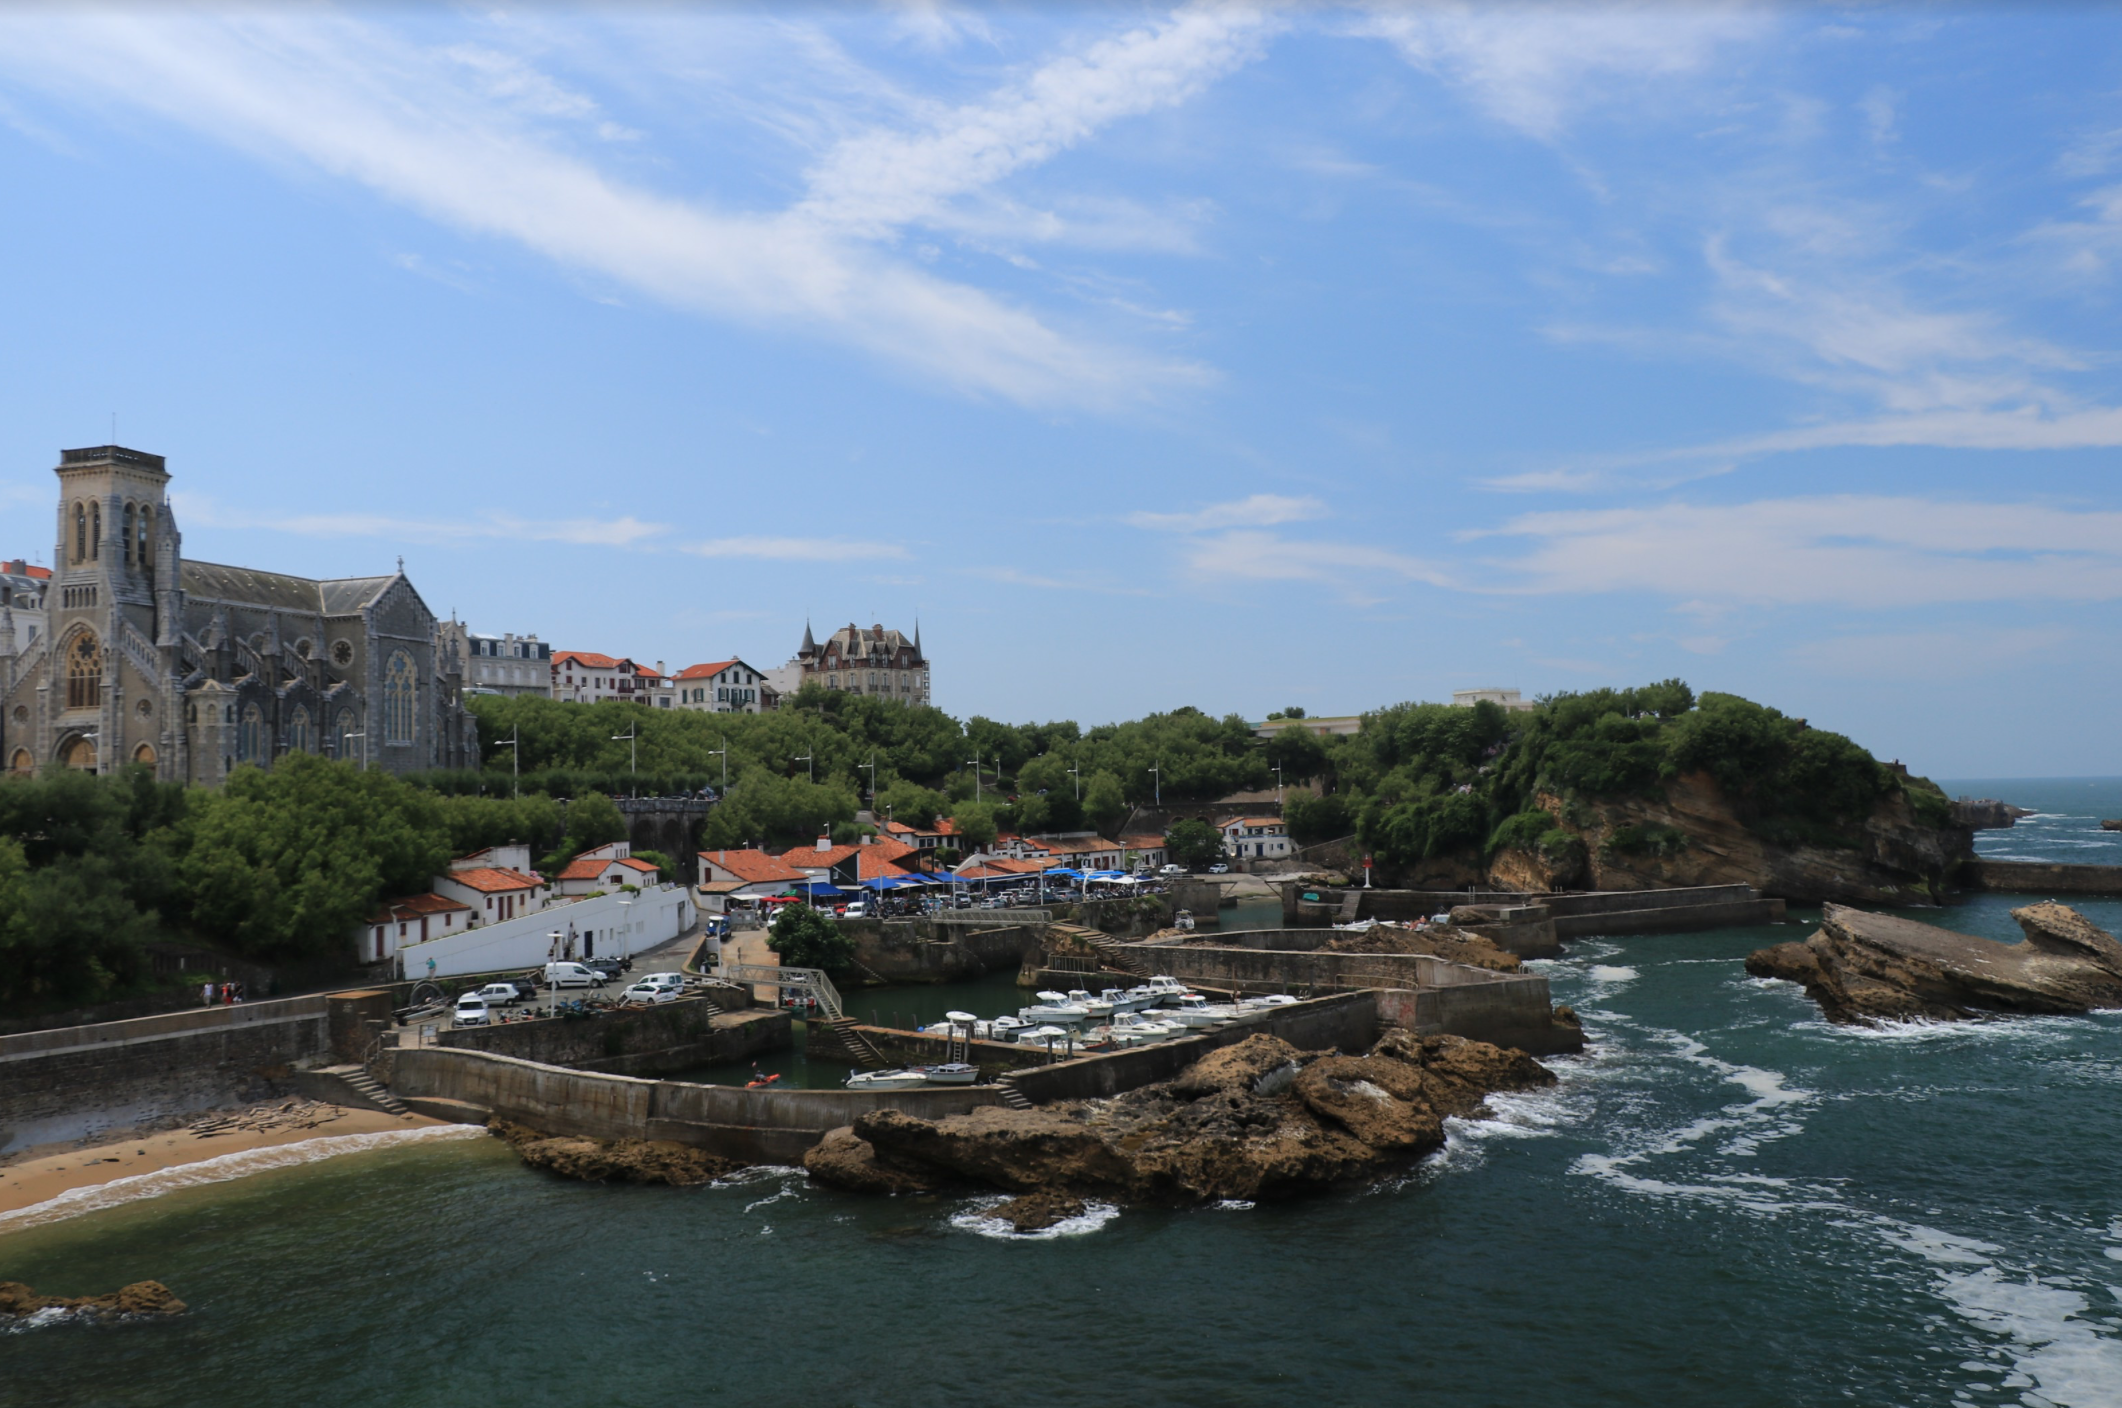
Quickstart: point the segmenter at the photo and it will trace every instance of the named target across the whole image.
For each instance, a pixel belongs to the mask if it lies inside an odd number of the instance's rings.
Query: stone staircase
[[[1105,967],[1142,978],[1151,977],[1151,969],[1136,953],[1132,945],[1124,944],[1097,930],[1075,925],[1058,924],[1050,926],[1050,933],[1082,941],[1092,948]]]
[[[1006,1073],[999,1076],[995,1083],[1000,1093],[1001,1102],[1005,1107],[1017,1110],[1030,1110],[1035,1108],[1034,1102],[1015,1084],[1012,1073]]]
[[[843,1016],[823,1019],[822,1025],[831,1028],[849,1056],[858,1064],[869,1070],[887,1069],[893,1065],[869,1040],[858,1028],[859,1024],[853,1017]]]
[[[410,1115],[412,1111],[392,1095],[389,1090],[372,1078],[362,1066],[349,1064],[326,1067],[316,1070],[315,1075],[333,1079],[347,1090],[356,1103],[362,1103],[395,1115]]]

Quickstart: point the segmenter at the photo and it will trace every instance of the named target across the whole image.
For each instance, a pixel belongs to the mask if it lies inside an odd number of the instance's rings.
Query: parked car
[[[488,1004],[476,993],[469,992],[459,997],[452,1014],[452,1026],[457,1027],[484,1026],[491,1024]]]
[[[1187,873],[1184,867],[1175,863],[1168,863],[1162,867],[1159,873],[1167,877],[1181,877]]]
[[[512,1005],[522,1000],[526,996],[514,982],[493,982],[473,991],[461,994],[459,998],[460,1004],[468,998],[476,997],[490,1007]]]
[[[1230,867],[1225,863],[1219,862],[1211,865],[1208,869],[1208,873],[1219,875],[1228,873]]]
[[[685,985],[684,975],[677,972],[658,972],[648,974],[636,982],[633,986],[652,986],[669,989],[675,992],[682,992]]]
[[[633,984],[620,995],[619,1001],[623,1004],[652,1004],[674,1002],[682,996],[682,989],[644,981]]]
[[[527,1001],[536,999],[538,984],[533,976],[519,976],[508,980],[516,991],[520,999]]]
[[[633,965],[630,959],[603,958],[583,959],[583,966],[604,974],[608,980],[618,980],[623,973],[631,970]]]
[[[847,905],[841,912],[842,917],[849,918],[862,918],[869,917],[869,912],[864,902],[858,901]]]
[[[578,962],[551,962],[544,966],[544,977],[548,986],[560,988],[579,987],[603,987],[608,980],[604,973]]]

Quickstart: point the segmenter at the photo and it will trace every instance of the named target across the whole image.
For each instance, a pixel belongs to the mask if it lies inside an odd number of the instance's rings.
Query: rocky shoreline
[[[676,1141],[612,1140],[550,1135],[506,1120],[496,1119],[487,1124],[490,1132],[510,1145],[526,1165],[580,1181],[690,1186],[706,1183],[740,1170],[745,1164]]]
[[[1086,1197],[1139,1205],[1188,1206],[1227,1200],[1280,1199],[1360,1184],[1405,1166],[1442,1146],[1446,1117],[1479,1115],[1488,1094],[1552,1086],[1556,1076],[1525,1053],[1452,1036],[1422,1036],[1395,1028],[1363,1055],[1300,1051],[1275,1036],[1257,1035],[1211,1053],[1173,1078],[1104,1100],[1061,1103],[1027,1110],[993,1106],[932,1121],[883,1109],[830,1133],[805,1156],[805,1169],[820,1183],[870,1193],[905,1193],[983,1187],[1021,1195],[996,1214],[1025,1231],[1080,1213]]]
[[[1799,982],[1829,1020],[1847,1025],[1903,1020],[1963,1020],[1993,1015],[2070,1014],[2122,1006],[2122,944],[2069,907],[2046,901],[2010,911],[2026,937],[2022,944],[2006,944],[1893,916],[1828,904],[1819,930],[1806,939],[1756,951],[1745,960],[1750,975]]]
[[[187,1309],[187,1305],[158,1281],[143,1281],[130,1284],[113,1293],[84,1297],[43,1296],[21,1282],[0,1282],[0,1318],[27,1318],[47,1311],[59,1311],[84,1318],[103,1319],[139,1316],[181,1314]]]

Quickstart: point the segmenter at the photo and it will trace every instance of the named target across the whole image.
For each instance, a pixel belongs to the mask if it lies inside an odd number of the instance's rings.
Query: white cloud
[[[1253,530],[1237,530],[1189,541],[1183,558],[1187,571],[1202,582],[1255,581],[1308,581],[1335,584],[1350,590],[1362,590],[1361,584],[1383,578],[1448,586],[1453,584],[1441,568],[1427,561],[1384,549],[1336,541],[1301,541]]]
[[[1708,506],[1672,503],[1653,507],[1549,512],[1520,516],[1496,533],[1535,541],[1531,552],[1494,563],[1509,575],[1498,590],[1543,593],[1644,592],[1698,605],[1723,602],[1892,608],[1981,601],[2106,601],[2122,597],[2122,512],[2088,512],[2028,503],[1941,502],[1916,498],[1848,495]]]
[[[310,537],[363,537],[429,544],[453,544],[487,540],[547,542],[616,547],[634,546],[670,531],[666,525],[645,523],[630,516],[609,520],[578,518],[558,520],[529,520],[505,514],[487,514],[476,519],[451,517],[443,512],[432,518],[404,519],[368,514],[266,515],[232,512],[206,496],[173,492],[171,498],[181,524],[226,529],[261,529]]]
[[[1795,645],[1788,653],[1794,665],[1811,672],[1871,682],[1887,679],[1964,679],[1975,669],[1998,667],[2072,651],[2077,633],[2061,626],[2029,625],[2004,628],[1973,626],[1958,629],[1842,635]]]
[[[731,214],[624,183],[526,122],[524,111],[588,118],[558,85],[540,86],[521,64],[467,64],[461,52],[421,49],[367,24],[322,12],[15,11],[0,14],[0,69],[65,101],[139,108],[266,158],[350,180],[462,231],[514,240],[562,265],[608,278],[680,307],[757,325],[790,328],[843,343],[962,390],[1032,403],[1115,404],[1207,378],[1203,369],[1086,343],[980,290],[950,282],[855,243],[815,216]],[[1038,158],[1100,115],[1097,103],[1039,141],[1035,122],[1010,148],[1015,157],[974,161],[984,172]]]
[[[1261,527],[1325,517],[1328,513],[1327,505],[1315,498],[1257,494],[1241,500],[1212,505],[1196,510],[1171,513],[1138,512],[1128,515],[1125,521],[1132,526],[1145,529],[1192,532],[1239,527]]]
[[[1436,3],[1423,5],[1379,4],[1356,28],[1392,42],[1411,63],[1463,89],[1492,116],[1537,138],[1557,137],[1572,109],[1597,101],[1642,97],[1645,79],[1674,78],[1699,71],[1726,45],[1757,38],[1771,22],[1764,10],[1739,5],[1658,3],[1625,5]]]
[[[707,540],[684,545],[682,551],[706,557],[798,561],[843,561],[859,559],[904,559],[911,556],[904,548],[890,544],[833,538],[768,537],[761,536]]]

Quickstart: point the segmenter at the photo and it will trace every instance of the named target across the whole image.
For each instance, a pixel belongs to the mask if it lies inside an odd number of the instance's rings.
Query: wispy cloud
[[[1024,586],[1043,590],[1104,595],[1142,596],[1151,594],[1147,588],[1133,587],[1101,578],[1080,575],[1069,577],[1032,573],[1009,567],[988,566],[964,569],[967,575],[1002,584]]]
[[[836,538],[763,537],[717,539],[683,544],[682,551],[706,557],[815,562],[848,561],[862,559],[905,559],[911,556],[905,548],[892,544]]]
[[[556,543],[614,547],[636,546],[671,531],[666,525],[643,522],[630,516],[607,520],[590,519],[532,520],[504,514],[486,514],[475,518],[453,517],[440,511],[432,518],[412,519],[362,514],[277,515],[237,512],[204,496],[174,492],[170,495],[181,524],[227,529],[259,529],[310,537],[358,537],[427,544],[459,544],[485,540]]]
[[[1438,586],[1453,586],[1452,578],[1438,564],[1385,549],[1347,542],[1294,540],[1263,531],[1238,530],[1188,540],[1183,553],[1183,568],[1198,583],[1222,587],[1234,582],[1313,582],[1333,586],[1354,603],[1373,604],[1386,598],[1385,586],[1396,587],[1412,581]]]
[[[577,151],[553,121],[611,138],[596,106],[515,59],[474,50],[422,48],[359,20],[317,11],[238,10],[215,15],[147,10],[17,10],[0,17],[0,69],[61,101],[138,108],[265,158],[343,178],[463,231],[513,240],[556,262],[711,316],[808,333],[857,347],[892,364],[965,391],[1028,402],[1111,406],[1207,379],[1206,370],[1080,339],[982,290],[946,280],[847,235],[849,223],[872,229],[1052,153],[1114,115],[1189,93],[1217,69],[1167,54],[1171,68],[1082,60],[1079,81],[1037,84],[994,114],[1019,122],[994,145],[942,133],[893,151],[910,165],[903,196],[872,180],[843,205],[870,216],[835,222],[812,209],[774,214],[730,213],[626,183]],[[1215,29],[1213,21],[1188,18],[1168,28],[1187,36]]]
[[[1315,498],[1257,494],[1240,500],[1207,506],[1196,510],[1165,513],[1138,512],[1128,515],[1125,521],[1132,526],[1146,529],[1185,532],[1196,532],[1239,527],[1261,527],[1322,518],[1328,515],[1327,505]]]
[[[1684,602],[1896,608],[1982,601],[2106,601],[2122,597],[2122,514],[2024,503],[1941,502],[1917,498],[1851,495],[1769,500],[1727,505],[1666,504],[1652,507],[1536,513],[1509,522],[1496,535],[1533,540],[1531,552],[1491,563],[1505,573],[1498,590],[1537,593],[1643,592]]]
[[[1534,137],[1558,136],[1572,111],[1596,101],[1643,101],[1645,81],[1697,73],[1724,47],[1760,36],[1774,21],[1763,8],[1739,5],[1658,3],[1597,6],[1566,3],[1484,5],[1448,2],[1419,5],[1377,4],[1355,28],[1391,41],[1411,63],[1460,88],[1493,117]]]
[[[811,171],[809,194],[796,213],[829,226],[874,239],[909,224],[952,225],[962,218],[953,203],[1029,165],[1043,163],[1118,120],[1186,102],[1214,81],[1258,56],[1279,20],[1265,10],[1238,4],[1197,4],[1052,61],[977,103],[941,111],[922,131],[872,131],[839,144]]]

